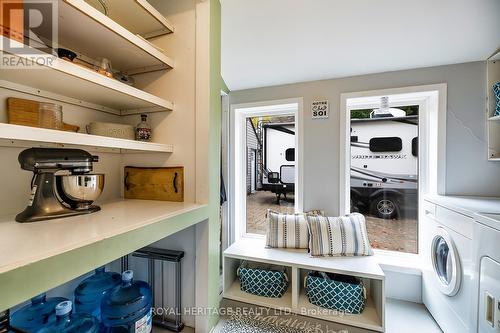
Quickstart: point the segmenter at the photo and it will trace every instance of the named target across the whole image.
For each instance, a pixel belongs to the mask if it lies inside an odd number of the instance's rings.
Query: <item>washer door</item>
[[[436,234],[431,244],[431,257],[435,275],[440,290],[444,295],[453,296],[459,291],[462,278],[462,274],[460,260],[458,252],[452,239],[445,229],[439,226],[436,230]]]

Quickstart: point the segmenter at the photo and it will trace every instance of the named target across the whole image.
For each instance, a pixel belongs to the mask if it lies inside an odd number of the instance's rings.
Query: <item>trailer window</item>
[[[286,161],[292,162],[295,161],[295,148],[287,148],[285,152],[285,157]]]
[[[378,138],[374,138],[370,139],[369,144],[369,148],[371,152],[394,152],[401,151],[402,149],[402,142],[401,138],[397,137],[376,137]]]
[[[412,140],[412,155],[416,157],[418,156],[418,137],[414,137]]]

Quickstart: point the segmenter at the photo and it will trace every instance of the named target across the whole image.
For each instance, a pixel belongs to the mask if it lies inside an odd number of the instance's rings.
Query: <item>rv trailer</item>
[[[293,193],[295,190],[295,127],[294,123],[267,123],[262,125],[263,137],[263,158],[262,189],[276,194],[278,204],[282,195],[286,198],[287,193]]]
[[[360,119],[351,119],[351,211],[361,211],[386,219],[399,218],[406,202],[415,202],[418,198],[418,116],[390,117],[383,117]]]

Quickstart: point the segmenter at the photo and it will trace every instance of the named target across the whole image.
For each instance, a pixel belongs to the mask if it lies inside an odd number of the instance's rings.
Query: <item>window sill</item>
[[[417,254],[402,253],[391,251],[381,250],[375,249],[374,251],[376,259],[381,267],[384,271],[406,274],[415,275],[422,275],[422,265],[420,256]]]

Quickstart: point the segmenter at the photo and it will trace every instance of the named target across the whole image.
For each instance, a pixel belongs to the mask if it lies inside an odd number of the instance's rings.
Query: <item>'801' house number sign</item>
[[[312,119],[323,119],[328,118],[329,114],[329,104],[328,100],[323,100],[325,101],[314,101],[313,100],[311,109],[312,113]]]

